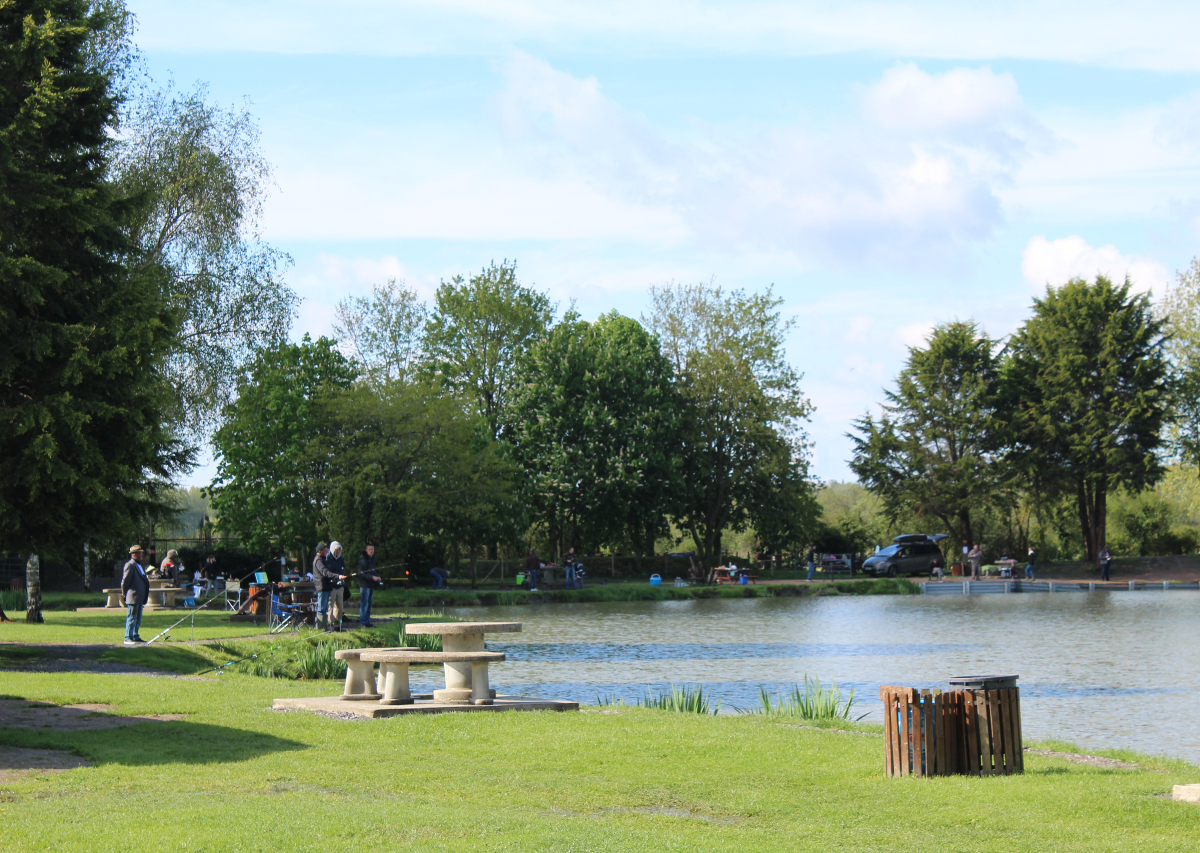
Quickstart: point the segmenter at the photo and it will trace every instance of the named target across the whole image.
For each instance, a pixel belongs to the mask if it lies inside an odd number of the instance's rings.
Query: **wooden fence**
[[[952,691],[926,690],[897,686],[882,686],[879,694],[884,703],[885,745],[885,771],[887,776],[1006,775],[1023,772],[1023,752],[1020,716],[1019,690],[1015,688]]]

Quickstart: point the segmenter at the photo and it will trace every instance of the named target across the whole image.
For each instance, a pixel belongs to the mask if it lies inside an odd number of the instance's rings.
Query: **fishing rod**
[[[202,604],[199,604],[179,620],[161,632],[146,643],[147,646],[159,639],[165,636],[169,639],[169,632],[174,628],[189,618],[194,618],[195,613],[205,608],[215,601],[222,600],[223,596],[214,595]],[[263,570],[266,566],[274,564],[277,560],[271,559],[266,562],[256,569],[238,579],[239,584],[243,581],[253,576],[259,571]]]

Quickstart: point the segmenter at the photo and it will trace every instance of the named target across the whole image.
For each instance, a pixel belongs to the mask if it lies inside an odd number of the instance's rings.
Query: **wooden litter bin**
[[[884,703],[885,745],[885,771],[887,776],[1004,775],[1023,772],[1023,756],[1017,676],[968,676],[949,679],[950,684],[962,689],[948,691],[926,690],[897,686],[882,686],[879,694]]]

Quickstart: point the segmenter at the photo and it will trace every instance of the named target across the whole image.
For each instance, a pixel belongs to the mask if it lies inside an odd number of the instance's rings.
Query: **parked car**
[[[864,560],[862,566],[863,573],[879,577],[893,577],[902,576],[931,575],[936,567],[945,570],[945,559],[937,543],[947,538],[948,534],[905,534],[895,538],[893,544]]]

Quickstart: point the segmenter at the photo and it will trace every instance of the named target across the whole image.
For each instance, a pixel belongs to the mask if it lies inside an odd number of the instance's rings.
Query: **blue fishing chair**
[[[281,603],[279,594],[271,594],[270,624],[269,631],[272,635],[288,629],[297,630],[301,621],[301,616],[305,611],[304,605]]]

